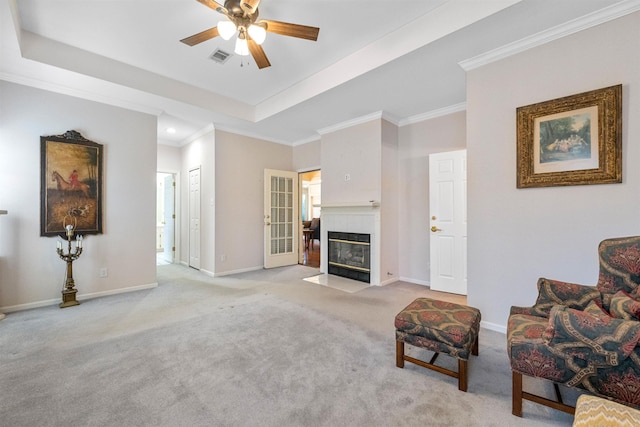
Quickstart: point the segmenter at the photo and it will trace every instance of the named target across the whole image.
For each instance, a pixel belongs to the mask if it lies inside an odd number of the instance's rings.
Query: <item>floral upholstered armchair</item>
[[[512,413],[517,416],[522,416],[522,400],[525,399],[573,414],[575,409],[561,401],[558,384],[584,389],[593,394],[608,398],[632,407],[640,407],[640,236],[603,240],[598,247],[600,270],[597,286],[586,286],[541,278],[538,282],[539,295],[533,307],[512,307],[507,326],[508,353],[512,369],[513,391]],[[522,375],[551,380],[554,384],[558,401],[525,392],[522,388]]]

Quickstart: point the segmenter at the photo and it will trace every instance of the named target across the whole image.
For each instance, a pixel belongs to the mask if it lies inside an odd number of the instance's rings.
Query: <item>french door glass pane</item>
[[[271,226],[271,240],[270,249],[272,254],[292,253],[293,251],[293,201],[294,197],[293,190],[293,179],[282,177],[271,177],[271,193],[270,197],[271,203],[271,216],[270,220]]]

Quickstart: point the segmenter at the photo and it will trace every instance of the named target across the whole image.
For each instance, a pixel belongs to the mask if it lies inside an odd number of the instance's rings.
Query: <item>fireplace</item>
[[[370,283],[371,278],[370,261],[370,248],[371,238],[370,234],[340,232],[328,231],[328,273],[363,282]]]

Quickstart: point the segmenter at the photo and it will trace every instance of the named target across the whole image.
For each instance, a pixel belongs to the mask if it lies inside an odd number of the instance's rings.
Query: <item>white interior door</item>
[[[189,175],[189,252],[189,266],[200,270],[200,168],[190,170]]]
[[[163,257],[165,261],[172,263],[174,259],[175,247],[175,175],[171,174],[164,177],[164,210],[164,216],[163,221],[164,225],[163,242]]]
[[[265,169],[264,178],[264,267],[269,268],[297,264],[298,256],[298,174],[294,172]]]
[[[429,155],[429,160],[430,252],[430,286],[432,290],[467,295],[467,212],[466,206],[467,194],[467,173],[466,150],[456,151]]]

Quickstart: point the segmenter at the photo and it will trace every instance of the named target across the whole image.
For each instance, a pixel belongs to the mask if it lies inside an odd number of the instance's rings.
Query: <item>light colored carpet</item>
[[[158,288],[86,301],[79,306],[61,310],[57,306],[13,313],[0,322],[0,425],[7,426],[514,426],[571,425],[573,417],[525,401],[523,419],[511,415],[510,373],[504,335],[482,329],[480,337],[480,355],[469,360],[469,392],[458,392],[456,379],[407,363],[405,369],[395,368],[394,315],[418,296],[430,296],[427,288],[402,282],[349,293],[301,280],[318,272],[302,266],[247,273],[214,279],[179,265],[158,266]],[[443,356],[438,360],[450,367],[457,366],[454,359]],[[416,357],[429,357],[419,351],[408,351]],[[552,388],[533,383],[532,388]]]

